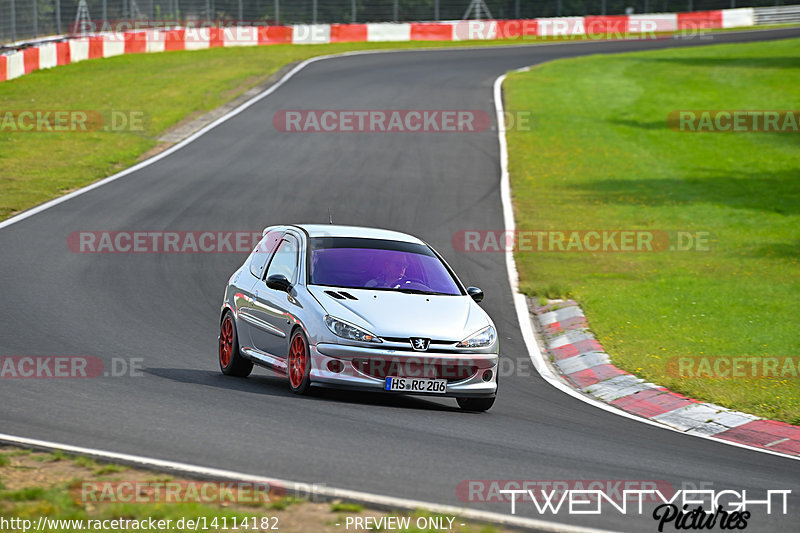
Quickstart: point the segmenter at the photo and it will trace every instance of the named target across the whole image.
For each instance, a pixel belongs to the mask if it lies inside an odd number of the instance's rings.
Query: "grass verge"
[[[504,87],[508,110],[533,110],[535,126],[529,131],[509,131],[510,170],[516,219],[519,230],[650,230],[710,232],[709,251],[637,253],[516,252],[522,290],[531,295],[577,298],[583,305],[592,328],[618,367],[683,394],[765,417],[800,425],[800,382],[798,378],[800,282],[798,260],[800,253],[800,138],[797,133],[682,133],[667,129],[666,118],[673,110],[800,110],[800,39],[579,58],[547,63],[529,71],[509,75]],[[679,356],[793,358],[793,364],[776,378],[681,378],[668,372],[668,362]]]
[[[28,452],[19,454],[18,449],[0,446],[0,518],[30,520],[35,527],[42,516],[51,519],[43,529],[57,533],[81,529],[80,525],[63,521],[81,520],[82,529],[87,529],[88,520],[99,521],[122,519],[134,519],[146,525],[116,529],[109,522],[102,529],[106,531],[128,531],[132,529],[144,531],[196,531],[189,521],[206,531],[289,531],[295,533],[329,533],[347,530],[347,521],[363,520],[369,518],[371,524],[379,524],[382,517],[407,518],[409,527],[396,529],[408,533],[442,531],[457,533],[500,533],[508,530],[469,523],[455,516],[428,522],[424,518],[437,517],[424,511],[387,513],[344,502],[320,503],[307,501],[249,485],[242,486],[241,491],[220,489],[217,483],[188,480],[115,464],[98,463],[89,458],[59,453]],[[155,521],[172,521],[154,530],[148,521],[151,517]],[[453,518],[452,528],[438,529],[435,524],[452,524],[446,519]],[[0,525],[0,531],[21,531],[16,522],[9,530]]]

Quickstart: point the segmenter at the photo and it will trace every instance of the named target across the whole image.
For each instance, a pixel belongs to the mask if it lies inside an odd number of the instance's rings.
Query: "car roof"
[[[355,226],[324,224],[297,224],[296,226],[301,228],[307,232],[310,237],[342,237],[365,238],[379,239],[424,244],[424,242],[413,236],[400,232],[377,228]]]

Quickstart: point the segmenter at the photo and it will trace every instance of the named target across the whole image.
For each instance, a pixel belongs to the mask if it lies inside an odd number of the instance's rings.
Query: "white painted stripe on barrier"
[[[678,28],[677,14],[671,13],[665,14],[641,14],[629,16],[629,33],[640,33],[661,32],[676,31]]]
[[[292,33],[292,44],[326,44],[330,42],[330,25],[326,24],[315,24],[311,25],[294,25]]]
[[[146,53],[153,53],[165,51],[165,45],[166,33],[158,30],[146,30]]]
[[[594,337],[588,330],[582,329],[576,330],[569,330],[553,337],[546,341],[549,349],[552,350],[565,346],[594,339]]]
[[[592,351],[576,356],[554,361],[554,365],[558,367],[563,374],[568,375],[573,373],[582,371],[595,366],[609,364],[610,362],[609,356],[603,352]]]
[[[486,40],[495,39],[497,35],[497,21],[471,20],[466,21],[460,21],[453,24],[451,40],[455,41],[470,40]]]
[[[559,18],[541,18],[537,19],[537,36],[560,36],[585,35],[585,26],[584,17],[561,17]]]
[[[80,61],[87,60],[89,56],[89,46],[88,39],[84,38],[77,39],[73,39],[69,40],[70,52],[70,63],[74,63]]]
[[[626,397],[649,389],[655,389],[660,388],[656,385],[645,381],[633,375],[627,374],[617,376],[583,388],[585,392],[597,398],[606,402],[611,402],[620,398]]]
[[[224,29],[223,46],[227,47],[236,46],[253,46],[258,45],[258,28],[253,26],[232,26]],[[328,36],[330,32],[330,26],[328,26]]]
[[[55,43],[48,43],[39,47],[39,68],[42,69],[51,68],[57,66],[57,47]]]
[[[754,8],[738,8],[736,9],[726,9],[722,10],[722,27],[724,28],[747,27],[755,25]]]
[[[392,41],[410,41],[411,25],[407,23],[371,23],[367,25],[367,41],[371,42]]]
[[[19,77],[25,74],[24,65],[24,57],[23,52],[19,51],[7,56],[7,78],[8,80]]]
[[[125,53],[125,33],[111,33],[103,35],[103,57],[112,57],[117,55],[121,55]]]
[[[186,28],[185,33],[185,50],[195,50],[209,48],[210,38],[210,30],[207,28]]]

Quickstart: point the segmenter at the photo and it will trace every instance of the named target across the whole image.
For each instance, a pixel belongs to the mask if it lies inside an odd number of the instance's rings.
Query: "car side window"
[[[277,249],[269,265],[266,278],[276,274],[281,274],[285,276],[287,280],[294,283],[295,275],[297,269],[298,249],[299,247],[297,241],[292,237],[287,235]]]
[[[260,279],[262,278],[265,266],[271,254],[280,241],[282,235],[282,231],[272,231],[262,238],[254,250],[250,262],[250,271],[252,275]]]

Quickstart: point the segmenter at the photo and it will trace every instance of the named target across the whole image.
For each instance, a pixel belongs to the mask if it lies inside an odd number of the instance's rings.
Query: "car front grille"
[[[354,359],[352,363],[355,369],[364,374],[379,379],[384,379],[389,376],[398,377],[417,377],[422,378],[445,379],[450,383],[461,381],[473,377],[478,371],[478,367],[470,362],[436,362],[413,360],[400,361],[380,358],[372,359]]]

